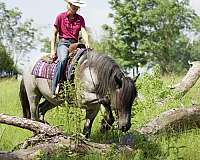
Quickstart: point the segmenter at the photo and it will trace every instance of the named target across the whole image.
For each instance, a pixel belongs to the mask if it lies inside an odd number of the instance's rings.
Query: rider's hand
[[[89,43],[85,43],[86,48],[89,49],[90,49],[90,47]]]
[[[56,52],[51,52],[51,57],[53,61],[53,62],[57,59],[57,55]]]

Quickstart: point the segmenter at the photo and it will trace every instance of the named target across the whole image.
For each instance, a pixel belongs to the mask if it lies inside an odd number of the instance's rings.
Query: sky
[[[37,26],[38,27],[42,28],[42,33],[48,36],[50,36],[52,27],[53,24],[57,15],[61,12],[65,11],[67,7],[67,3],[63,0],[3,0],[8,8],[12,8],[17,7],[23,13],[22,16],[22,20],[28,19],[32,18]],[[80,9],[79,14],[83,16],[85,20],[86,26],[90,27],[94,36],[94,38],[99,38],[102,32],[101,27],[104,24],[111,24],[112,20],[108,18],[108,13],[112,12],[111,11],[107,0],[84,0],[88,3],[86,7]]]
[[[50,36],[53,23],[57,14],[66,10],[67,3],[63,0],[3,0],[6,4],[8,8],[11,8],[18,7],[20,11],[22,11],[23,15],[22,16],[22,20],[28,19],[32,18],[37,25],[41,30],[42,34],[46,37],[46,36]],[[112,20],[108,17],[108,15],[111,11],[110,7],[108,3],[108,0],[84,0],[87,2],[87,6],[83,8],[80,9],[79,14],[80,14],[85,18],[86,26],[90,27],[92,31],[93,35],[94,38],[97,39],[102,35],[102,31],[101,26],[104,24],[112,24]],[[196,10],[196,11],[200,16],[200,0],[190,0],[191,7]]]

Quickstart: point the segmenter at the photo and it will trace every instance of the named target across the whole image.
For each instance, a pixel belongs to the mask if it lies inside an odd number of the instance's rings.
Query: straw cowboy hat
[[[69,3],[70,3],[75,6],[80,7],[85,7],[86,6],[86,2],[81,0],[64,0]]]

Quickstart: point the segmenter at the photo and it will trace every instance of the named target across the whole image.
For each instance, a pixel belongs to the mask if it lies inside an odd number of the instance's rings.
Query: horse
[[[103,105],[105,109],[105,114],[101,122],[100,132],[105,132],[112,128],[111,127],[115,120],[112,111],[114,110],[116,117],[118,120],[118,127],[123,133],[129,130],[131,126],[131,113],[133,102],[137,95],[137,91],[135,83],[138,76],[133,79],[125,75],[122,70],[119,66],[110,56],[103,54],[98,53],[94,51],[87,51],[78,61],[74,77],[78,78],[83,87],[81,90],[81,104],[85,106],[86,111],[85,122],[83,130],[84,137],[89,137],[91,133],[92,124],[99,110],[101,105]],[[44,121],[44,117],[46,112],[56,106],[60,105],[64,101],[58,97],[53,97],[51,92],[51,88],[49,84],[47,79],[37,77],[31,74],[35,62],[29,65],[22,75],[22,79],[20,85],[20,89],[19,94],[22,107],[23,111],[23,117],[38,121]],[[41,98],[45,99],[41,104],[40,102]]]

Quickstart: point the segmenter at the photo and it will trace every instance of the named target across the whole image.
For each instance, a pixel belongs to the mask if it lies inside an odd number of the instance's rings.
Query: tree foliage
[[[188,0],[181,0],[183,1],[175,0],[109,0],[109,2],[113,11],[113,13],[109,16],[113,18],[114,28],[106,25],[104,27],[108,34],[107,42],[111,45],[112,54],[118,58],[122,59],[125,67],[132,67],[137,66],[138,63],[142,64],[146,64],[148,62],[152,62],[160,65],[163,72],[171,72],[175,69],[177,69],[173,66],[180,62],[182,66],[185,62],[185,60],[182,64],[182,59],[187,59],[189,55],[187,48],[187,43],[189,43],[189,39],[187,38],[186,33],[190,32],[195,29],[193,23],[195,19],[198,19],[198,17],[193,10],[189,8],[189,4]],[[195,25],[199,24],[197,20]]]
[[[43,52],[50,53],[51,51],[51,46],[50,39],[47,37],[42,39],[39,41],[43,44],[42,45],[41,51]]]
[[[1,22],[0,29],[0,43],[2,43],[6,48],[7,52],[11,57],[14,61],[15,65],[16,65],[20,58],[21,58],[32,49],[33,49],[36,41],[36,36],[37,30],[33,25],[33,20],[31,19],[24,22],[21,22],[22,13],[18,8],[8,9],[4,3],[0,1],[0,24]]]
[[[6,51],[5,47],[1,44],[0,45],[0,71],[9,71],[13,70],[13,61],[10,57],[6,52]]]
[[[200,40],[197,40],[195,41],[191,44],[191,61],[200,61]]]

